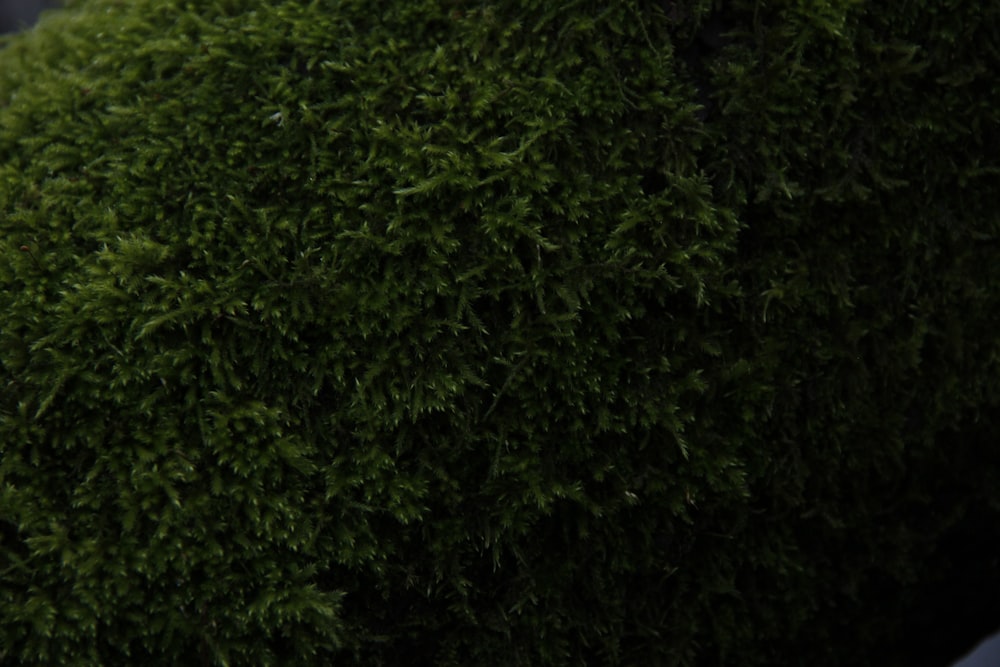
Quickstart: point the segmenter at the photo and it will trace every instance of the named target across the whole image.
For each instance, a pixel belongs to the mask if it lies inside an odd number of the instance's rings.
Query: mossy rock
[[[224,664],[650,665],[931,664],[957,651],[949,636],[928,639],[942,590],[973,594],[1000,582],[997,560],[968,546],[999,535],[1000,219],[994,195],[1000,164],[999,9],[975,3],[913,2],[887,9],[845,0],[804,3],[436,1],[195,2],[94,0],[73,3],[0,49],[0,663],[31,665]]]

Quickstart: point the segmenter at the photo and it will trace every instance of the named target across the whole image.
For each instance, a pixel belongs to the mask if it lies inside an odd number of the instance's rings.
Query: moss
[[[90,0],[73,4],[0,50],[0,572],[0,656],[24,664],[663,664],[916,664],[901,639],[922,621],[905,610],[956,578],[949,543],[974,505],[977,527],[996,517],[995,460],[985,457],[1000,402],[998,215],[987,184],[997,175],[996,9],[914,2],[892,12],[854,2],[466,3],[453,1],[265,3]]]

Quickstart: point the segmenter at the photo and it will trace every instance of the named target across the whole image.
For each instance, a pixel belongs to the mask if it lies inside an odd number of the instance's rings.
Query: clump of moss
[[[997,173],[997,88],[990,86],[998,10],[916,4],[891,12],[850,2],[680,3],[394,2],[171,2],[95,0],[74,4],[0,50],[0,658],[27,664],[731,664],[914,664],[899,640],[923,621],[905,610],[954,575],[945,537],[959,535],[966,507],[978,506],[977,527],[996,517],[997,458],[988,454],[1000,397],[998,217],[986,185]]]

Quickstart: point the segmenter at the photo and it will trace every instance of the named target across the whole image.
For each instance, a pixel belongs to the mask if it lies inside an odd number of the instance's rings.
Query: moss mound
[[[17,664],[754,665],[922,664],[956,649],[921,641],[943,590],[982,590],[958,576],[971,570],[1000,585],[997,562],[969,545],[997,534],[1000,406],[1000,215],[989,187],[1000,171],[999,9],[968,3],[915,2],[888,10],[853,2],[495,2],[199,2],[91,0],[73,4],[0,50],[0,657]]]

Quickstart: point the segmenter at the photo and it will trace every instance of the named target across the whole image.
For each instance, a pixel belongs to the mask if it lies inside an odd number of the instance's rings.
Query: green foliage
[[[997,9],[970,3],[913,2],[888,10],[853,1],[469,3],[456,0],[219,2],[82,0],[0,49],[0,660],[28,665],[201,664],[679,665],[910,664],[897,643],[920,583],[949,575],[929,568],[938,541],[974,503],[996,512],[996,459],[975,456],[990,444],[941,440],[967,422],[1000,427],[999,216],[987,185],[998,175]]]

